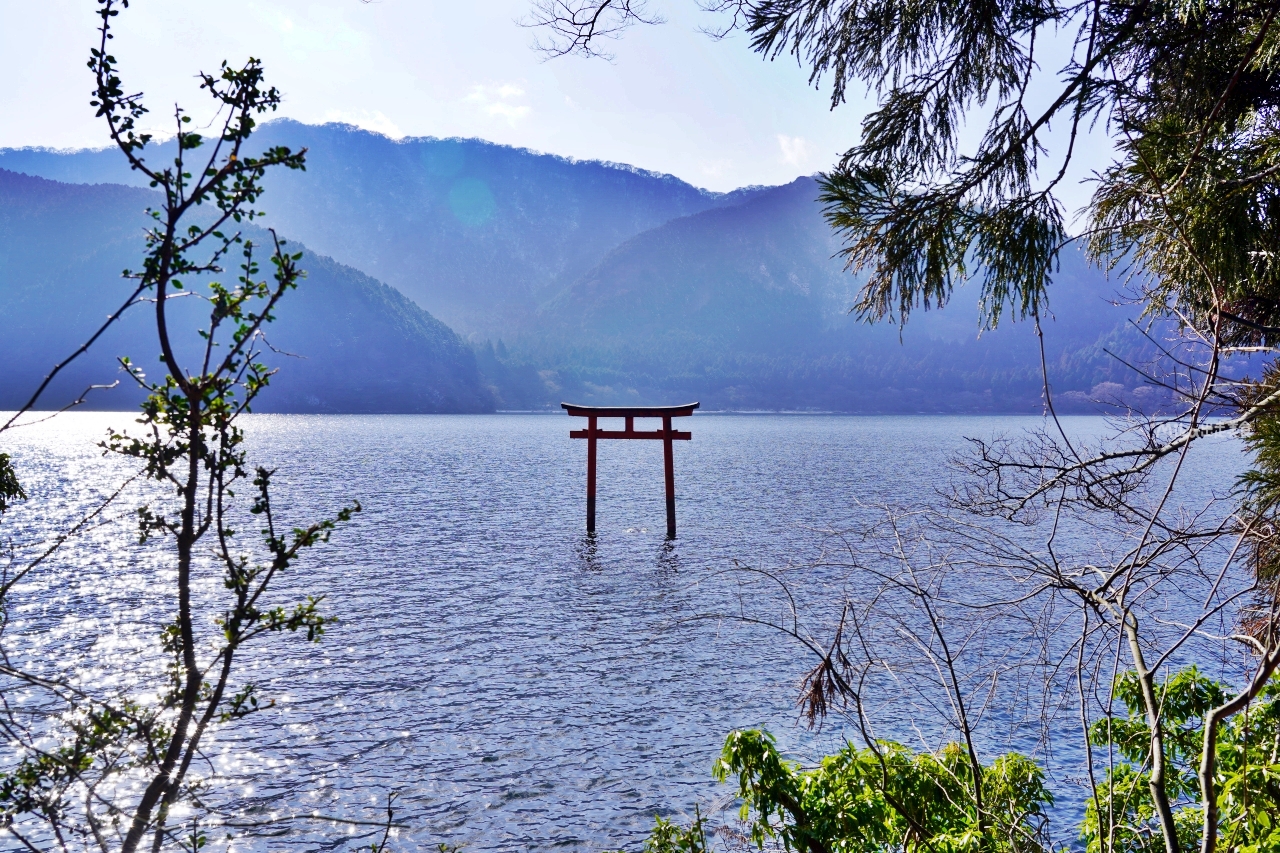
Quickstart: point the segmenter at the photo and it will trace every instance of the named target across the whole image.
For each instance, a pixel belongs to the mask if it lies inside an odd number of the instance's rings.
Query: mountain
[[[280,370],[254,410],[304,412],[468,412],[492,410],[494,399],[478,373],[473,352],[452,331],[399,292],[350,267],[308,251],[302,264],[309,274],[297,290],[286,296],[275,322],[267,329],[271,346],[298,359],[267,350],[263,359]],[[140,264],[145,208],[159,201],[154,191],[116,185],[72,185],[0,170],[0,358],[7,367],[0,377],[0,410],[20,406],[49,369],[86,339],[133,289],[120,275],[122,269]],[[91,384],[105,384],[122,377],[115,359],[126,354],[149,373],[155,369],[158,346],[146,303],[134,307],[61,376],[41,402],[42,408],[66,404]],[[137,403],[141,392],[125,380],[119,388],[90,395],[89,405],[100,408],[127,408]],[[175,301],[173,325],[194,342],[202,307],[197,299]],[[253,230],[248,235],[260,242],[265,235]]]
[[[526,328],[540,302],[563,282],[579,277],[623,241],[670,220],[749,197],[751,188],[726,195],[698,189],[673,177],[610,163],[574,160],[470,139],[407,138],[399,141],[344,125],[308,126],[288,119],[264,124],[254,135],[255,145],[308,148],[307,171],[274,173],[266,180],[267,223],[316,250],[389,283],[461,332],[498,337]],[[59,152],[45,149],[0,149],[0,168],[68,182],[145,185],[116,150]],[[167,162],[174,154],[169,142],[149,154],[152,162]]]
[[[821,215],[816,181],[804,177],[787,186],[761,191],[735,204],[679,218],[630,239],[540,307],[535,331],[507,342],[505,358],[482,351],[481,366],[491,377],[512,371],[501,384],[508,404],[533,405],[565,395],[583,403],[620,404],[656,399],[674,401],[698,399],[712,409],[820,409],[861,412],[930,411],[1040,411],[1042,394],[1039,348],[1032,323],[1007,323],[980,336],[974,288],[962,288],[945,310],[917,311],[902,331],[890,324],[867,325],[850,314],[859,284],[836,256],[841,245]],[[1117,288],[1069,252],[1049,294],[1053,318],[1044,320],[1046,351],[1056,389],[1070,406],[1089,405],[1095,388],[1111,382],[1099,392],[1129,400],[1144,393],[1134,375],[1106,351],[1142,360],[1150,346],[1128,321],[1130,315],[1109,305]]]
[[[565,398],[598,403],[700,399],[708,408],[861,411],[1041,411],[1040,348],[1031,323],[1019,322],[979,335],[975,288],[961,288],[944,311],[917,311],[903,331],[888,324],[866,325],[849,314],[861,280],[841,268],[838,240],[821,216],[816,182],[806,177],[782,186],[712,194],[673,178],[609,163],[576,161],[473,140],[409,139],[397,141],[342,125],[308,126],[281,120],[262,126],[257,144],[309,148],[307,172],[273,175],[266,198],[269,222],[292,238],[389,283],[464,334],[474,345],[480,370],[503,408],[552,408]],[[1049,293],[1054,319],[1045,319],[1045,352],[1056,394],[1066,409],[1093,410],[1095,400],[1150,401],[1154,393],[1115,357],[1139,363],[1152,355],[1153,347],[1130,323],[1134,312],[1111,306],[1117,287],[1069,251]],[[68,181],[136,180],[115,152],[0,151],[0,166]]]

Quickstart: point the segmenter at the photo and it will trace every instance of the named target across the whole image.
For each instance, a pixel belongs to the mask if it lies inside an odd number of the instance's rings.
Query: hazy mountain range
[[[279,320],[268,327],[269,345],[298,359],[266,350],[264,360],[281,369],[255,409],[259,411],[374,412],[468,412],[492,410],[496,400],[478,373],[473,352],[455,333],[396,290],[323,256],[307,253],[305,283],[285,298]],[[0,376],[0,409],[11,409],[23,404],[50,368],[87,339],[132,291],[132,283],[121,278],[122,269],[139,266],[144,209],[159,200],[153,191],[114,185],[70,185],[0,170],[0,358],[7,368]],[[46,406],[63,406],[90,385],[123,380],[119,388],[90,395],[90,406],[116,408],[135,405],[143,393],[120,369],[116,359],[127,355],[147,373],[158,371],[159,346],[147,303],[136,305],[58,379],[42,403]],[[174,303],[176,333],[192,341],[204,306],[191,299]]]
[[[673,178],[615,164],[574,161],[474,140],[391,139],[349,127],[277,121],[264,126],[255,140],[309,149],[307,172],[272,176],[264,202],[269,224],[306,247],[309,279],[281,310],[271,344],[307,358],[286,359],[261,408],[292,411],[478,411],[493,408],[544,408],[565,399],[598,403],[702,401],[707,408],[863,411],[1040,411],[1042,391],[1038,344],[1028,323],[1013,324],[978,337],[976,298],[961,291],[947,310],[914,314],[906,329],[860,323],[848,313],[859,284],[834,257],[840,246],[820,215],[815,181],[805,177],[785,186],[713,194]],[[0,354],[12,368],[0,382],[0,407],[8,407],[128,291],[118,272],[139,259],[142,211],[151,197],[115,151],[0,150],[0,313]],[[1054,388],[1067,407],[1087,407],[1091,398],[1151,396],[1132,373],[1106,351],[1141,360],[1147,344],[1127,322],[1127,312],[1108,305],[1116,287],[1070,255],[1050,292],[1055,320],[1044,325]],[[105,340],[58,392],[65,395],[113,370],[114,357],[127,352],[141,363],[155,348],[141,314]]]

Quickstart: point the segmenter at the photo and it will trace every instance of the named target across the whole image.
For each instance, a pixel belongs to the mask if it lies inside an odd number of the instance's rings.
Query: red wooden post
[[[587,519],[586,524],[588,533],[595,533],[595,512],[596,490],[597,418],[591,415],[588,420],[587,479]]]
[[[665,472],[667,539],[676,539],[675,491],[674,478],[672,425],[670,416],[664,416],[663,421],[664,462]]]

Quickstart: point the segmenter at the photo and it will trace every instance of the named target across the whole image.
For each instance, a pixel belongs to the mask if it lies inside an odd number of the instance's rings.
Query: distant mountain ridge
[[[755,189],[713,194],[670,176],[618,164],[576,160],[470,139],[409,138],[396,140],[345,125],[308,126],[286,119],[264,124],[254,135],[254,145],[308,148],[307,171],[271,174],[266,182],[267,223],[318,251],[384,280],[462,333],[498,337],[530,320],[540,301],[560,282],[578,277],[624,240],[669,220],[748,197]],[[44,149],[0,149],[0,168],[71,182],[146,185],[115,150],[66,152]],[[157,163],[172,157],[172,142],[157,146],[149,156]]]
[[[816,181],[803,177],[786,186],[767,189],[739,202],[674,220],[636,236],[609,253],[603,261],[541,306],[536,331],[508,342],[506,364],[538,366],[546,389],[531,388],[528,380],[510,383],[504,393],[526,403],[567,393],[584,402],[623,404],[648,399],[700,399],[711,409],[814,409],[869,412],[1038,411],[1044,399],[1038,343],[1031,323],[1007,323],[980,336],[976,305],[961,288],[945,311],[917,311],[902,331],[888,322],[870,326],[848,313],[861,282],[845,271],[836,256],[842,244],[821,215]],[[1132,402],[1135,376],[1107,351],[1139,362],[1149,355],[1150,345],[1128,321],[1131,314],[1111,307],[1117,288],[1070,251],[1050,292],[1051,317],[1044,318],[1047,358],[1067,408],[1091,408],[1090,393],[1102,383],[1119,384],[1106,392]],[[496,354],[481,353],[482,369],[497,375]]]
[[[564,398],[600,403],[700,399],[708,409],[806,409],[864,412],[1039,412],[1044,405],[1039,346],[1030,323],[1008,323],[979,337],[976,299],[961,289],[946,310],[914,313],[905,330],[862,323],[849,314],[861,281],[841,268],[839,240],[822,217],[814,179],[721,194],[704,191],[675,178],[617,164],[574,160],[472,140],[408,139],[398,141],[343,125],[306,126],[285,119],[262,126],[256,144],[308,147],[308,171],[270,177],[265,202],[269,224],[316,251],[386,282],[461,333],[474,348],[484,383],[501,408],[553,408]],[[1129,322],[1132,312],[1110,306],[1117,288],[1075,253],[1067,253],[1049,294],[1054,320],[1045,319],[1045,347],[1055,393],[1067,409],[1094,410],[1098,398],[1138,404],[1154,394],[1117,357],[1140,364],[1153,347]],[[61,152],[0,149],[0,167],[88,182],[123,178],[138,183],[114,152]],[[163,144],[150,156],[166,157]]]
[[[298,289],[284,297],[278,320],[266,329],[271,346],[298,359],[265,350],[264,361],[280,370],[254,409],[261,411],[310,412],[491,412],[495,399],[479,375],[473,353],[451,330],[392,288],[323,256],[307,252],[302,263],[308,275]],[[132,283],[119,278],[122,269],[139,265],[145,208],[159,198],[153,191],[115,185],[72,185],[0,170],[0,358],[7,368],[0,375],[0,410],[19,407],[51,367],[79,346],[132,291]],[[140,399],[142,393],[121,374],[116,358],[126,355],[151,374],[159,348],[145,303],[132,308],[94,347],[66,370],[41,402],[42,408],[63,406],[90,385],[125,379],[120,388],[91,394],[88,404],[96,408],[129,408]],[[201,319],[202,303],[179,299],[172,303],[174,327],[191,338]],[[260,243],[266,235],[256,229],[245,229]],[[234,261],[229,261],[225,279],[234,278]]]

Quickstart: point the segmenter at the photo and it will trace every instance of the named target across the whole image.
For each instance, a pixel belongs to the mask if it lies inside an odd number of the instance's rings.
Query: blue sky
[[[177,100],[190,107],[200,103],[191,75],[227,59],[258,56],[287,98],[283,114],[306,122],[343,121],[392,135],[475,137],[578,158],[612,160],[673,174],[696,185],[720,191],[751,184],[776,184],[829,167],[857,138],[866,102],[852,102],[831,112],[827,89],[815,90],[792,58],[768,62],[749,50],[742,35],[715,42],[698,30],[717,21],[691,0],[652,0],[650,7],[668,19],[662,26],[634,28],[612,47],[614,62],[567,57],[548,62],[529,47],[534,34],[515,23],[528,12],[528,0],[186,0],[135,0],[120,18],[114,47],[129,87],[146,91],[157,130],[167,129],[164,113]],[[0,94],[0,146],[99,147],[106,141],[87,104],[90,81],[84,62],[95,35],[94,0],[5,1],[6,26],[0,30],[0,68],[8,84]],[[1084,191],[1069,191],[1069,204],[1084,202]]]

